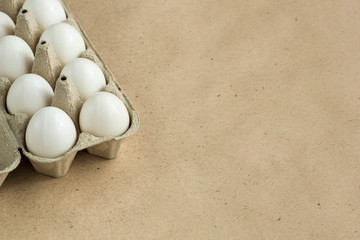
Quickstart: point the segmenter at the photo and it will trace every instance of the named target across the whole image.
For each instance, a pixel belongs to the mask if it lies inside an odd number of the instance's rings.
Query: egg
[[[81,35],[74,27],[69,24],[65,23],[59,23],[50,27],[43,32],[40,39],[40,43],[44,41],[50,43],[54,49],[56,54],[60,61],[64,66],[76,58],[78,58],[81,54],[86,48],[84,41]]]
[[[26,0],[22,8],[23,10],[27,10],[34,15],[35,18],[41,30],[43,31],[49,27],[55,24],[63,21],[66,19],[66,15],[64,10],[61,4],[58,0]]]
[[[101,91],[106,86],[106,82],[105,77],[101,69],[92,61],[88,59],[82,58],[77,58],[65,66],[61,73],[61,76],[65,76],[70,78],[75,84],[79,92],[81,97],[85,100],[97,92]]]
[[[13,35],[14,33],[15,25],[11,18],[6,14],[5,13],[0,11],[0,38],[7,35]]]
[[[70,117],[61,109],[54,107],[45,107],[34,114],[30,120],[26,130],[25,137],[26,146],[28,151],[37,156],[44,158],[56,158],[62,156],[74,146],[77,140],[77,135],[75,126]]]
[[[81,110],[79,119],[81,131],[89,133],[99,137],[114,137],[119,136],[124,133],[128,129],[130,122],[129,115],[125,105],[123,103],[118,97],[110,93],[104,92],[98,92],[88,99],[84,103]]]
[[[31,49],[27,43],[19,37],[15,36],[7,36],[0,38],[0,76],[5,77],[12,81],[13,81],[17,78],[22,75],[30,72],[33,64],[34,59],[34,55]]]
[[[7,108],[10,114],[21,113],[25,113],[31,116],[40,109],[50,105],[54,94],[53,90],[50,85],[45,79],[38,75],[34,74],[25,74],[15,80],[11,86],[8,92],[6,101]]]

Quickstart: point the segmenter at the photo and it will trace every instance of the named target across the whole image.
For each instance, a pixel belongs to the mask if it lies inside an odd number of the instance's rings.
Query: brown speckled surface
[[[8,176],[0,190],[0,239],[359,239],[360,229],[360,147],[360,68],[359,64],[360,40],[360,3],[354,0],[286,1],[279,0],[241,1],[230,0],[218,1],[113,1],[67,0],[70,9],[84,29],[141,116],[141,127],[135,135],[128,139],[119,157],[111,162],[80,151],[67,176],[56,179],[37,174],[26,159]]]

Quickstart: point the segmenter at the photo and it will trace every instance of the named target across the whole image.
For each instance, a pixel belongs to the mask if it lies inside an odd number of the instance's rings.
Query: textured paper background
[[[0,239],[360,239],[360,233],[360,109],[360,2],[354,0],[288,1],[277,0],[237,1],[233,0],[203,1],[114,1],[67,0],[68,5],[97,48],[140,114],[142,123],[140,130],[127,143],[118,159],[109,162],[81,151],[65,178],[55,179],[35,173],[27,159],[7,178],[0,190]]]

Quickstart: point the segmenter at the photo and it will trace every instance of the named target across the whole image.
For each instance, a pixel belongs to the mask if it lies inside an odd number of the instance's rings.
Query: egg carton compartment
[[[0,10],[9,15],[12,19],[16,19],[15,35],[20,37],[26,41],[33,50],[35,54],[35,58],[31,72],[39,75],[46,79],[54,90],[54,96],[50,106],[58,107],[68,114],[73,121],[76,127],[78,135],[77,142],[74,147],[62,156],[51,159],[39,157],[34,155],[27,150],[25,142],[25,132],[30,119],[29,115],[23,114],[9,114],[6,108],[6,96],[12,83],[9,79],[0,76],[0,187],[9,172],[13,171],[18,165],[21,159],[21,155],[20,151],[28,158],[36,171],[43,174],[54,177],[62,177],[67,173],[78,151],[86,149],[88,153],[108,159],[113,159],[117,157],[121,150],[124,143],[125,139],[135,133],[139,126],[139,117],[127,97],[122,93],[120,88],[113,75],[95,50],[89,39],[80,26],[63,1],[59,0],[65,11],[67,18],[65,22],[73,26],[79,31],[83,38],[87,49],[82,53],[80,57],[90,59],[98,65],[104,74],[106,79],[106,86],[103,91],[111,93],[117,96],[125,105],[128,111],[130,119],[130,125],[126,132],[120,136],[116,137],[97,137],[89,133],[80,131],[79,122],[79,115],[83,102],[73,81],[67,76],[59,76],[63,67],[60,62],[51,44],[45,41],[39,42],[41,32],[37,23],[33,15],[25,9],[22,9],[23,0],[0,0]]]

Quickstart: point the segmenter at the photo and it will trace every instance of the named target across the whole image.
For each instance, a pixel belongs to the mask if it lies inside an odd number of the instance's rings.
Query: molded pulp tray
[[[13,171],[19,164],[21,159],[21,155],[20,151],[28,158],[37,172],[54,177],[62,177],[67,173],[78,151],[85,149],[91,154],[110,159],[116,158],[120,151],[124,143],[125,139],[135,133],[139,126],[139,116],[133,108],[130,102],[122,92],[113,75],[97,53],[90,41],[63,1],[59,0],[62,4],[67,16],[66,22],[75,27],[82,35],[86,45],[86,50],[80,57],[87,58],[95,62],[102,70],[106,78],[107,84],[104,91],[112,93],[119,97],[127,108],[130,116],[130,127],[123,135],[116,137],[97,137],[88,133],[80,132],[78,117],[83,103],[75,86],[71,79],[61,80],[60,74],[62,67],[51,45],[45,42],[41,43],[39,41],[41,34],[40,30],[31,12],[27,11],[23,11],[22,6],[25,0],[0,0],[0,10],[9,15],[16,23],[15,34],[26,41],[35,53],[35,60],[32,68],[32,72],[44,77],[54,89],[54,96],[51,105],[62,109],[71,117],[74,122],[78,132],[78,140],[74,147],[63,156],[53,159],[48,159],[35,156],[27,151],[25,144],[25,133],[27,125],[30,119],[28,115],[24,114],[18,114],[10,115],[6,109],[6,99],[7,93],[11,85],[11,81],[4,77],[0,77],[0,187],[9,172]]]

